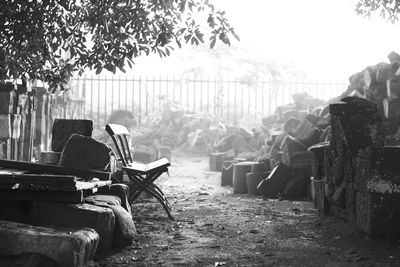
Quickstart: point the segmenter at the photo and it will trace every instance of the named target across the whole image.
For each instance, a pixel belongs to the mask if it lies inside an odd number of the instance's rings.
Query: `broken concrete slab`
[[[53,202],[48,202],[34,201],[32,204],[31,210],[27,216],[26,223],[39,226],[48,225],[58,227],[69,227],[78,228],[89,227],[94,229],[99,234],[100,238],[98,246],[98,251],[103,252],[111,249],[115,225],[115,216],[112,209],[88,204],[65,204]]]
[[[75,228],[59,229],[35,226],[7,221],[0,221],[0,255],[20,255],[26,253],[36,253],[41,254],[55,261],[60,266],[70,267],[71,266],[85,266],[92,260],[95,254],[99,239],[99,236],[95,230],[88,228]]]

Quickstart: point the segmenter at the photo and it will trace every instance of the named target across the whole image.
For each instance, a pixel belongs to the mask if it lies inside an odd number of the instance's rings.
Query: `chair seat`
[[[163,158],[156,161],[146,164],[135,162],[130,163],[125,167],[122,168],[134,171],[141,174],[147,174],[155,171],[159,171],[165,169],[166,169],[170,166],[170,162],[165,158]]]

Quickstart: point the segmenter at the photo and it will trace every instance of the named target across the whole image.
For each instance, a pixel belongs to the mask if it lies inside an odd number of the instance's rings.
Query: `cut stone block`
[[[24,224],[6,221],[0,221],[0,255],[20,255],[26,253],[36,253],[41,254],[55,261],[60,266],[70,267],[71,266],[86,266],[94,257],[98,243],[99,237],[95,230],[89,228],[79,229],[59,229],[40,227]]]
[[[327,143],[321,143],[310,147],[308,150],[310,151],[312,174],[315,180],[322,180],[325,175],[324,162],[325,149],[330,145]]]
[[[73,134],[68,140],[63,149],[62,152],[59,165],[65,167],[71,168],[94,169],[104,170],[110,162],[110,158],[111,148],[104,144],[98,141],[93,138],[76,134]]]
[[[61,156],[61,152],[48,151],[44,151],[40,153],[40,156],[39,163],[55,165],[58,165],[60,161]]]
[[[377,83],[386,83],[386,81],[392,78],[395,74],[395,70],[393,69],[391,64],[388,64],[387,63],[379,65],[379,68],[377,69],[376,78]]]
[[[293,136],[299,141],[307,147],[308,147],[315,144],[319,142],[319,139],[321,134],[321,130],[307,119],[303,119],[293,132]]]
[[[398,118],[400,113],[400,99],[395,99],[387,98],[383,100],[383,109],[385,118],[390,120],[394,120]]]
[[[22,267],[58,267],[59,265],[53,260],[41,254],[35,253],[23,253],[23,254],[16,256],[8,256],[0,255],[0,266],[3,267],[7,266]]]
[[[31,210],[27,217],[27,223],[34,225],[46,225],[60,227],[71,227],[76,228],[89,227],[94,229],[98,233],[100,237],[98,248],[100,252],[108,251],[111,247],[114,233],[115,221],[115,217],[113,212],[111,209],[88,204],[64,204],[52,202],[44,202],[34,201],[32,204]]]
[[[337,150],[343,140],[345,140],[347,147],[353,150],[364,148],[371,146],[377,146],[382,145],[384,139],[381,124],[381,120],[376,105],[366,100],[361,100],[353,98],[351,103],[336,103],[330,105],[331,118],[332,136],[330,142],[333,149]]]
[[[397,68],[399,66],[400,62],[400,55],[396,52],[395,51],[391,51],[388,55],[389,62],[392,64],[392,69],[393,67]],[[396,64],[395,66],[393,65]]]
[[[280,163],[272,170],[268,177],[262,180],[256,189],[260,192],[259,193],[267,197],[274,198],[275,198],[279,195],[278,194],[282,192],[286,183],[290,180],[292,179],[291,170],[291,169],[284,164]]]
[[[233,174],[233,161],[225,161],[224,164],[223,168],[222,166],[221,181],[221,186],[232,186]]]
[[[116,197],[120,200],[120,204],[127,212],[131,214],[131,206],[128,200],[129,192],[129,186],[125,184],[119,183],[115,183],[107,187],[103,187],[99,188],[98,194],[101,195],[111,195],[111,197]]]
[[[386,84],[387,92],[387,97],[393,99],[395,99],[400,98],[400,78],[398,77],[390,79],[389,79]]]
[[[223,152],[221,153],[211,153],[209,156],[209,167],[210,171],[220,171],[222,170],[223,160],[226,155],[227,154]]]
[[[283,153],[283,154],[288,153],[292,153],[296,152],[307,151],[307,147],[298,140],[295,138],[289,135],[285,135],[281,144],[280,149]]]
[[[233,166],[233,192],[236,193],[247,193],[247,191],[246,174],[251,172],[251,169],[252,165],[256,162],[238,162],[240,163],[235,163]]]
[[[297,199],[304,198],[306,195],[306,188],[307,184],[306,177],[301,171],[295,174],[294,173],[293,179],[292,179],[285,184],[282,195],[286,198],[289,199]]]
[[[321,217],[328,213],[330,204],[325,195],[325,188],[323,180],[314,180],[315,196],[315,201],[318,212],[318,216]]]
[[[10,116],[6,114],[1,114],[0,112],[0,126],[1,124],[0,131],[0,139],[6,139],[11,137],[12,135],[12,133],[10,121]]]
[[[356,225],[359,230],[368,234],[372,235],[395,236],[400,234],[400,229],[398,226],[400,223],[400,209],[398,204],[400,201],[400,193],[387,193],[365,192],[356,192]]]
[[[14,89],[14,85],[12,84],[1,84],[0,87],[0,114],[5,114],[5,115],[13,113],[13,107],[16,106],[14,103],[15,96],[16,92]]]
[[[263,162],[257,162],[253,164],[251,168],[251,172],[254,173],[263,172],[267,171],[266,164]],[[269,166],[269,161],[268,163],[268,168]]]
[[[121,201],[119,197],[110,195],[93,195],[85,198],[85,202],[98,206],[103,207],[110,208],[114,212],[115,220],[115,226],[113,238],[113,247],[120,247],[132,244],[134,239],[137,235],[136,228],[130,212],[121,207]]]
[[[217,147],[218,151],[225,152],[229,150],[230,149],[232,149],[232,145],[233,143],[236,139],[237,135],[234,133],[232,133],[223,138],[216,144],[216,149]]]
[[[293,134],[293,132],[300,123],[301,121],[298,119],[294,117],[290,117],[285,123],[283,126],[283,129],[289,134]]]
[[[306,151],[301,152],[285,153],[282,157],[281,161],[287,166],[293,169],[307,169],[309,174],[311,175],[311,161],[310,152]]]
[[[61,152],[71,135],[77,134],[89,137],[92,135],[93,127],[93,122],[90,120],[79,120],[71,119],[73,120],[65,119],[55,119],[53,124],[52,133],[51,150],[57,152]]]
[[[393,147],[386,146],[382,147],[374,147],[360,151],[358,156],[355,161],[355,170],[354,183],[356,191],[361,192],[373,192],[385,194],[386,193],[400,193],[400,169],[398,164],[398,160],[400,157],[400,147],[394,146]]]
[[[247,173],[246,175],[247,193],[251,195],[256,195],[258,194],[257,187],[260,182],[266,177],[268,176],[266,172],[258,172],[254,173]]]

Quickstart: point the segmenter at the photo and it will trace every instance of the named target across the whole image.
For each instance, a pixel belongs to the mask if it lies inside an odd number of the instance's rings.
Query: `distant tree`
[[[212,48],[218,39],[227,45],[231,44],[229,38],[232,35],[238,38],[225,16],[225,12],[216,10],[209,0],[0,0],[0,80],[20,78],[37,79],[46,82],[53,91],[68,80],[72,73],[76,71],[80,74],[86,69],[94,69],[98,73],[105,69],[113,73],[118,69],[125,73],[126,64],[131,68],[136,58],[144,54],[157,53],[162,57],[169,56],[175,45],[181,48],[181,43],[196,45],[204,42],[204,34],[209,32],[210,36],[209,42]],[[198,22],[199,17],[205,19],[208,26],[205,33]]]
[[[387,19],[392,22],[398,21],[400,12],[400,0],[357,0],[356,5],[356,12],[360,15],[370,16],[376,14],[382,17]]]

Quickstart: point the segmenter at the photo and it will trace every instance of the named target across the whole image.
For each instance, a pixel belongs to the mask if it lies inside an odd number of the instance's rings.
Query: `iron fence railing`
[[[202,112],[218,117],[235,125],[239,120],[250,118],[257,119],[273,113],[276,107],[287,104],[292,102],[291,94],[305,92],[314,97],[325,100],[338,96],[346,89],[346,82],[330,81],[319,81],[301,80],[293,81],[261,80],[250,82],[246,82],[236,79],[192,79],[169,77],[157,77],[139,76],[135,77],[121,76],[102,76],[94,75],[76,78],[72,80],[72,87],[75,95],[85,99],[86,115],[101,127],[105,124],[109,115],[115,110],[124,109],[132,111],[140,123],[153,113],[161,111],[163,102],[167,99],[189,110],[196,112]]]

